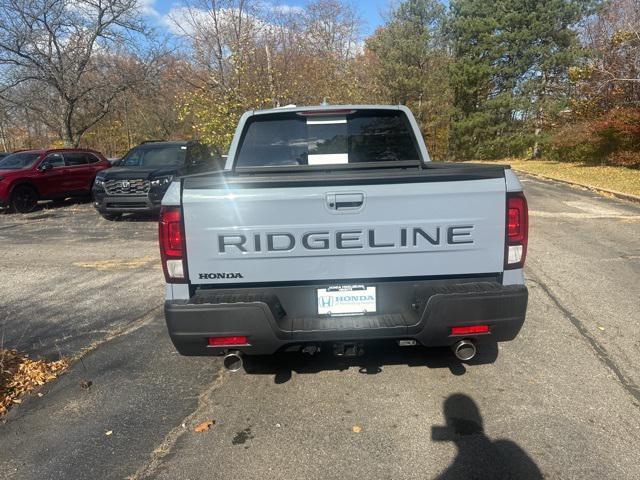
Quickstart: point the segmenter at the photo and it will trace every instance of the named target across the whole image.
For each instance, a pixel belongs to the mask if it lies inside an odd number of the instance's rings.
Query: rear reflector
[[[513,192],[507,194],[506,231],[505,254],[505,269],[512,269],[523,268],[526,257],[528,238],[528,210],[526,198],[522,192]]]
[[[451,335],[463,335],[478,334],[489,333],[489,325],[473,325],[471,326],[459,326],[451,328]]]
[[[208,337],[208,344],[211,346],[217,346],[244,345],[248,344],[247,336],[230,336],[226,337]]]
[[[188,283],[188,277],[184,260],[184,234],[181,211],[179,207],[162,207],[160,212],[159,229],[159,241],[161,257],[165,278],[168,283]]]

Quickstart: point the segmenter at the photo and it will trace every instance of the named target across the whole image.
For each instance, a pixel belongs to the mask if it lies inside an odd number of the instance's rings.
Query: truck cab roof
[[[251,110],[245,113],[245,115],[254,115],[275,113],[288,112],[312,112],[322,114],[330,114],[334,111],[353,110],[403,110],[410,111],[407,106],[401,105],[365,104],[341,104],[337,105],[321,104],[322,105],[299,106],[287,106],[267,109]]]

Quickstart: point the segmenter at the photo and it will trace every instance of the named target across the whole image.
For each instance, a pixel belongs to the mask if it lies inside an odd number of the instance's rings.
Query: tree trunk
[[[2,150],[5,151],[9,151],[6,135],[5,127],[4,126],[4,122],[0,122],[0,138],[2,142]]]
[[[537,116],[535,122],[535,128],[534,132],[535,140],[531,157],[533,160],[541,157],[540,137],[542,132],[542,128],[544,124],[544,110],[543,106],[547,91],[546,90],[548,83],[548,78],[546,72],[544,72],[540,91],[538,98],[538,107]]]
[[[128,151],[131,147],[132,140],[131,130],[129,122],[128,109],[127,101],[127,97],[125,95],[123,102],[123,109],[125,126],[127,138],[127,149]]]
[[[267,62],[267,68],[269,87],[271,99],[274,108],[281,106],[279,102],[276,98],[276,92],[274,82],[271,55],[268,44],[265,44],[265,50]]]
[[[68,128],[65,124],[62,137],[61,139],[64,143],[64,147],[76,147],[73,134]]]
[[[535,129],[535,134],[536,140],[535,140],[532,153],[531,158],[534,159],[540,158],[541,154],[541,150],[540,145],[539,138],[541,131],[541,127],[540,129],[539,127]]]
[[[65,147],[77,148],[79,144],[80,139],[80,135],[75,133],[73,127],[73,120],[74,104],[70,102],[64,107],[64,112],[62,116],[62,138]]]

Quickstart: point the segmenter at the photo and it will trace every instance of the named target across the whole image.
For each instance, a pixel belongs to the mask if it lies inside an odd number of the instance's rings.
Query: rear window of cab
[[[314,113],[310,115],[305,112],[292,112],[257,115],[248,120],[240,140],[236,157],[236,167],[300,166],[345,164],[371,162],[417,161],[421,159],[413,131],[404,112],[395,110],[349,110],[342,112]]]

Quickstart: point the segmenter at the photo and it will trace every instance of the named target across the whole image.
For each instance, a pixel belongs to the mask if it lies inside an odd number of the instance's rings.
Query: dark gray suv
[[[98,174],[95,180],[92,191],[95,207],[105,219],[114,220],[126,213],[158,213],[163,196],[173,179],[185,175],[221,169],[224,167],[222,158],[213,156],[208,146],[196,141],[149,141],[133,148],[111,168]]]

